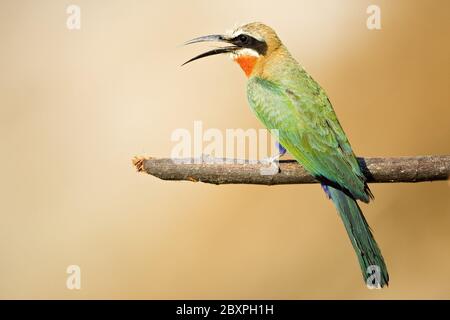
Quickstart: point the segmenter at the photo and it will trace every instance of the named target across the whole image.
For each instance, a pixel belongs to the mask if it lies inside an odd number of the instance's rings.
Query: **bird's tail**
[[[377,287],[381,287],[388,285],[389,279],[388,272],[383,257],[364,216],[356,200],[346,194],[342,191],[327,185],[323,187],[330,198],[331,198],[337,209],[343,222],[359,261],[364,280],[368,286]]]

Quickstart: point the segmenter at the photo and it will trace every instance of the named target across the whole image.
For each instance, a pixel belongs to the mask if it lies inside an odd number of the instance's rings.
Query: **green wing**
[[[277,129],[280,142],[304,168],[317,177],[324,179],[336,184],[351,193],[354,198],[369,202],[371,194],[362,172],[346,136],[336,116],[328,97],[323,90],[302,68],[290,74],[290,82],[277,83],[258,77],[252,77],[248,83],[248,98],[251,108],[262,123],[269,129]]]

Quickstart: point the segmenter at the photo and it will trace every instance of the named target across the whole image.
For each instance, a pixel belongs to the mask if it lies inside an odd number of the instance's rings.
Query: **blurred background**
[[[244,73],[226,57],[217,56],[180,68],[182,62],[205,50],[205,46],[180,47],[184,41],[200,35],[219,33],[242,23],[261,21],[273,27],[292,53],[328,93],[356,153],[361,156],[400,156],[450,153],[450,3],[445,0],[424,1],[300,0],[284,1],[114,1],[110,0],[42,1],[0,1],[0,173],[0,298],[77,298],[195,299],[199,298],[308,299],[450,298],[450,183],[371,184],[376,201],[362,207],[386,259],[392,281],[386,290],[368,290],[363,282],[353,249],[335,210],[318,185],[273,186],[216,186],[186,182],[167,182],[135,172],[130,160],[136,155],[168,157],[174,144],[169,137],[176,128],[193,129],[194,120],[202,120],[204,128],[262,128],[247,106]],[[367,8],[371,3],[381,6],[381,30],[367,30]],[[66,8],[73,3],[81,8],[81,30],[68,30]],[[81,266],[81,290],[67,290],[68,265]]]

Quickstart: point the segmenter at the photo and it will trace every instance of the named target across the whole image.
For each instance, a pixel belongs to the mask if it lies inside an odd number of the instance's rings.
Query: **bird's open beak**
[[[233,52],[237,49],[239,49],[239,47],[232,45],[234,46],[229,46],[221,48],[214,49],[206,52],[195,57],[185,62],[182,66],[195,60],[209,56],[225,53],[228,53]],[[195,43],[204,42],[221,42],[230,43],[228,39],[225,36],[221,35],[207,35],[209,36],[204,36],[192,39],[183,44],[187,45]]]

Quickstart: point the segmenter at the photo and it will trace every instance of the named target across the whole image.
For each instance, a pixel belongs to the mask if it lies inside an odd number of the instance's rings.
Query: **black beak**
[[[199,55],[189,60],[182,64],[182,66],[186,65],[186,64],[196,60],[202,58],[209,56],[225,53],[229,53],[234,51],[240,47],[234,46],[228,46],[226,47],[214,49]],[[209,36],[204,36],[192,39],[183,44],[187,45],[195,43],[204,42],[223,42],[230,43],[230,41],[225,37],[221,35],[207,35]]]

